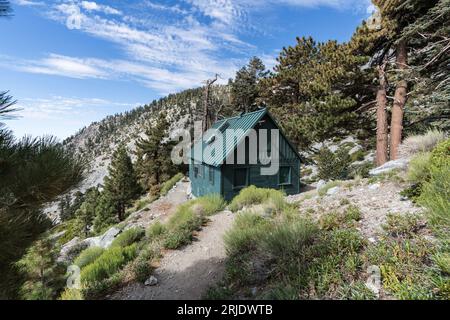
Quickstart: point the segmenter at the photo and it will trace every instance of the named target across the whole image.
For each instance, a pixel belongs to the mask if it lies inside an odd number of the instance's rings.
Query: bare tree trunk
[[[378,67],[379,77],[379,86],[376,99],[377,103],[377,131],[376,154],[376,161],[377,167],[387,162],[388,158],[388,128],[386,110],[387,101],[386,92],[387,80],[386,82],[385,70],[387,63],[385,62],[380,66]]]
[[[210,115],[209,104],[209,99],[210,89],[213,84],[218,80],[218,76],[217,73],[214,79],[210,79],[206,81],[205,92],[204,112],[203,113],[203,124],[202,122],[203,128],[203,132],[205,132],[210,128],[212,124],[212,120]]]
[[[390,159],[393,160],[397,159],[398,155],[398,149],[401,142],[402,137],[403,121],[403,111],[407,96],[407,83],[405,79],[398,80],[394,98],[394,102],[392,112],[390,142]],[[407,50],[406,43],[403,39],[397,46],[396,59],[397,68],[400,70],[402,79],[404,77],[403,73],[407,66]]]

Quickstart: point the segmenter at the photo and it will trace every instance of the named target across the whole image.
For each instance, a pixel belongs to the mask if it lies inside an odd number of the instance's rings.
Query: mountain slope
[[[113,152],[120,143],[125,143],[132,154],[135,149],[135,142],[143,133],[147,125],[152,125],[159,114],[164,111],[171,125],[170,132],[175,133],[177,129],[189,128],[196,121],[201,120],[204,103],[204,88],[196,88],[173,94],[127,112],[107,117],[101,121],[92,123],[64,141],[65,146],[87,161],[89,165],[89,170],[86,179],[80,187],[81,192],[103,182]],[[211,88],[211,99],[210,104],[219,108],[229,102],[228,87],[219,85]]]

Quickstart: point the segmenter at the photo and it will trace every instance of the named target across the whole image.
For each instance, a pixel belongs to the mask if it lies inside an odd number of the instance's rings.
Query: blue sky
[[[369,0],[181,0],[177,1],[147,0],[126,1],[100,0],[96,1],[60,0],[12,0],[14,11],[12,19],[0,19],[2,42],[0,50],[0,90],[8,90],[16,98],[21,109],[18,119],[8,121],[7,125],[19,136],[26,134],[38,135],[51,134],[63,139],[89,123],[103,118],[107,115],[131,109],[165,95],[201,85],[202,81],[219,73],[224,83],[253,55],[261,57],[268,67],[272,67],[281,48],[295,43],[295,36],[311,36],[320,41],[331,39],[347,41],[358,24],[368,16]]]

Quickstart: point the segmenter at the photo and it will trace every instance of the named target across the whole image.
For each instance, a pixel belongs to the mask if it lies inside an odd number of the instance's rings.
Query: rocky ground
[[[175,300],[197,300],[202,298],[208,288],[217,283],[222,277],[224,270],[224,263],[226,255],[223,239],[225,232],[230,229],[232,224],[234,215],[229,211],[224,211],[211,217],[209,222],[199,233],[194,243],[179,250],[168,251],[161,260],[160,265],[155,271],[151,282],[147,285],[136,283],[131,284],[109,297],[110,299],[139,300],[162,300],[166,299]]]
[[[335,210],[341,210],[349,205],[353,205],[359,208],[362,216],[358,228],[363,235],[371,241],[376,241],[378,235],[382,230],[382,225],[386,222],[386,218],[389,213],[402,214],[412,214],[420,212],[422,209],[406,198],[399,194],[406,186],[405,182],[388,180],[372,182],[367,179],[363,179],[359,181],[351,180],[331,189],[323,196],[319,196],[317,190],[313,190],[302,194],[287,197],[288,202],[301,202],[299,208],[300,212],[310,212],[314,214],[319,218],[321,214]]]

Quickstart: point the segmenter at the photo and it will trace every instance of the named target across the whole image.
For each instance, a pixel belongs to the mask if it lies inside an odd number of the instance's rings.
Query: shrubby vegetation
[[[174,214],[166,224],[156,221],[146,231],[138,227],[128,229],[119,234],[107,250],[95,247],[89,248],[81,252],[74,262],[81,269],[82,290],[67,289],[61,293],[60,299],[68,299],[66,300],[100,297],[112,290],[126,278],[142,282],[146,281],[153,270],[153,264],[162,256],[162,249],[176,249],[193,241],[195,231],[199,230],[206,221],[208,216],[221,210],[226,206],[222,198],[216,195],[210,195],[205,197],[192,200],[180,206]]]
[[[253,205],[263,205],[258,210],[242,211],[237,216],[233,227],[226,235],[225,240],[228,257],[226,264],[226,275],[224,281],[209,291],[205,297],[212,299],[245,298],[258,299],[376,299],[376,295],[365,286],[367,268],[373,265],[380,266],[382,277],[382,287],[381,296],[402,299],[448,299],[450,294],[448,283],[449,258],[448,248],[444,245],[433,243],[422,235],[428,233],[424,219],[432,217],[428,214],[424,217],[410,214],[398,215],[392,214],[388,216],[383,235],[377,243],[371,243],[365,240],[357,229],[357,222],[361,217],[360,209],[346,201],[340,204],[343,208],[321,213],[319,221],[314,221],[307,215],[301,214],[294,205],[285,203],[282,210],[271,216],[264,215],[264,204],[268,200],[264,197],[258,197],[260,201],[253,201]],[[440,220],[432,224],[445,229],[448,242],[448,222]],[[248,198],[249,191],[244,189],[242,193]],[[441,239],[439,235],[445,233],[434,233]]]
[[[161,196],[165,196],[176,184],[176,183],[180,181],[184,176],[182,173],[178,173],[170,179],[163,183],[162,187],[160,192]]]
[[[243,189],[232,201],[229,206],[229,209],[234,212],[240,210],[246,206],[249,206],[255,204],[265,203],[269,202],[275,206],[275,208],[279,210],[284,204],[284,195],[282,191],[275,190],[271,189],[266,189],[258,188],[254,186],[250,186],[250,187]]]

